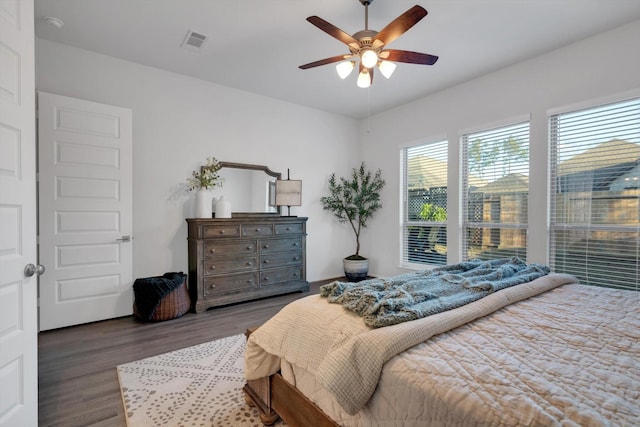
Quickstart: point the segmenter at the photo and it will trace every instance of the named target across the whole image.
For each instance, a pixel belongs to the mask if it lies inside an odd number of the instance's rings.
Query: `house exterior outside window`
[[[640,98],[590,108],[559,113],[550,116],[549,122],[551,151],[550,156],[551,207],[550,228],[550,264],[553,270],[576,275],[583,284],[639,290],[640,263],[639,259],[640,247]]]
[[[401,263],[408,264],[444,265],[447,261],[447,181],[448,141],[439,141],[418,146],[402,149],[403,190]]]
[[[462,154],[463,158],[462,177],[463,195],[462,199],[463,213],[462,258],[466,260],[473,259],[493,259],[516,256],[526,260],[527,249],[529,173],[529,121],[481,131],[467,133],[462,136]]]

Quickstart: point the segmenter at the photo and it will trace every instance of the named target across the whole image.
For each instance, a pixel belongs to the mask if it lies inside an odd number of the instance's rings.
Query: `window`
[[[583,284],[639,290],[640,204],[640,98],[622,102],[554,115],[550,117],[551,208],[550,263],[554,271],[576,275]]]
[[[462,178],[463,192],[463,259],[493,259],[516,256],[526,260],[528,211],[529,171],[529,123],[525,122],[480,132],[464,134],[462,138],[463,160]]]
[[[436,265],[445,265],[447,260],[447,234],[446,230],[447,208],[447,165],[448,145],[447,140],[403,149],[402,156],[404,176],[403,180],[404,196],[402,262]]]

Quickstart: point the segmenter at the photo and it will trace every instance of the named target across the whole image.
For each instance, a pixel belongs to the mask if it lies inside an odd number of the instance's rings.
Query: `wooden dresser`
[[[280,294],[298,291],[306,291],[310,288],[306,278],[306,217],[285,217],[275,216],[257,216],[237,217],[226,219],[187,219],[188,227],[188,261],[189,267],[188,278],[192,309],[197,313],[208,308]]]

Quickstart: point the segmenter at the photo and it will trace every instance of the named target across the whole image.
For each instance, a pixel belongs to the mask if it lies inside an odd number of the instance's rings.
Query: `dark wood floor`
[[[177,319],[155,323],[141,323],[130,316],[40,333],[38,338],[39,360],[39,426],[114,426],[121,427],[126,425],[115,366],[144,358],[244,332],[247,328],[262,324],[288,303],[294,300],[317,292],[320,285],[329,281],[312,283],[308,293],[296,293],[213,309],[198,314],[188,313]]]

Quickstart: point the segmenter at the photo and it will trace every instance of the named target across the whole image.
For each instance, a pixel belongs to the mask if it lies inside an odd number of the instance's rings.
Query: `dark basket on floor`
[[[163,295],[150,318],[142,314],[139,310],[135,301],[133,305],[133,313],[136,318],[145,321],[161,321],[173,319],[184,315],[190,308],[191,303],[187,285],[187,276],[183,275],[184,277],[181,284],[176,288]],[[134,287],[135,299],[137,301],[144,297],[141,292]],[[146,280],[161,279],[170,274],[177,274],[175,273],[168,273],[163,276],[145,279],[137,279],[136,282],[139,280]],[[151,283],[145,286],[154,286]]]

